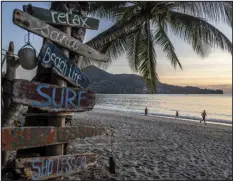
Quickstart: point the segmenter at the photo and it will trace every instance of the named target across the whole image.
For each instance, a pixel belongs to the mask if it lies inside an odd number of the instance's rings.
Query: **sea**
[[[222,94],[224,95],[216,94],[154,94],[97,94],[97,100],[95,108],[110,110],[120,111],[138,114],[143,114],[146,107],[148,108],[148,116],[175,117],[176,111],[179,111],[179,118],[185,120],[191,120],[200,121],[203,110],[206,110],[207,116],[206,120],[210,122],[217,123],[222,123],[232,125],[232,94]]]

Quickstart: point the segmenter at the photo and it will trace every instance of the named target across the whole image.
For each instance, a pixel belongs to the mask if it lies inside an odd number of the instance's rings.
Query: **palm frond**
[[[150,24],[149,21],[147,21],[144,26],[145,32],[144,31],[144,36],[141,41],[141,47],[140,45],[141,51],[140,49],[139,59],[141,59],[141,63],[139,67],[139,71],[141,75],[142,75],[148,86],[150,86],[153,92],[155,92],[156,88],[156,84],[158,81],[158,76],[156,72],[156,53],[153,44],[153,37],[151,34]]]
[[[105,2],[97,1],[95,2],[91,2],[91,5],[90,10],[88,14],[91,16],[97,17],[97,18],[110,20],[114,21],[119,15],[120,14],[126,10],[129,3],[129,2],[118,1],[110,2]]]
[[[184,2],[175,2],[175,3],[174,7],[180,12],[186,14],[192,15],[198,17],[204,18],[211,21],[218,22],[222,21],[223,22],[228,23],[228,25],[232,26],[232,2],[220,1],[216,2],[210,1],[186,2],[188,1]]]
[[[110,60],[107,62],[95,61],[94,59],[86,58],[85,65],[83,63],[83,67],[85,67],[91,65],[95,65],[104,69],[106,69],[112,62],[112,61],[117,59],[122,55],[125,53],[125,47],[127,43],[127,37],[123,36],[114,41],[110,41],[101,48],[99,49],[99,53],[100,52],[110,57]]]
[[[225,51],[227,51],[232,54],[232,44],[230,40],[220,31],[212,25],[207,22],[206,20],[196,17],[178,12],[170,11],[166,18],[171,29],[173,33],[183,39],[187,42],[191,44],[195,52],[202,57],[204,57],[208,55],[210,51],[210,48],[214,48],[218,47]]]
[[[122,12],[118,14],[116,18],[117,21],[120,22],[124,22],[130,20],[134,15],[135,17],[135,15],[140,13],[141,7],[137,4],[139,3],[135,2],[136,3],[131,6],[125,7],[124,11],[120,11]]]
[[[140,45],[141,47],[140,43],[141,35],[142,28],[140,26],[139,29],[135,32],[137,33],[132,34],[128,39],[126,48],[127,52],[127,58],[129,62],[129,65],[132,70],[136,72],[138,72],[138,69],[141,62],[141,59],[139,59],[140,49],[141,51]]]
[[[154,38],[155,44],[159,45],[162,49],[165,54],[166,52],[167,57],[171,62],[171,63],[175,69],[177,67],[177,63],[182,70],[182,66],[175,52],[175,49],[166,32],[167,31],[167,27],[165,22],[163,21],[158,21],[157,24],[157,29]]]
[[[98,50],[110,42],[117,40],[118,38],[122,36],[126,36],[137,30],[138,26],[143,23],[147,20],[149,15],[145,13],[141,13],[141,14],[133,16],[131,19],[123,23],[119,22],[118,22],[108,29],[98,35],[86,43],[88,45]]]

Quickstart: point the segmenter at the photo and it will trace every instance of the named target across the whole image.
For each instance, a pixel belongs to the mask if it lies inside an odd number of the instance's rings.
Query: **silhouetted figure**
[[[179,113],[180,112],[176,111],[176,115],[175,119],[179,117]]]
[[[207,115],[205,110],[203,110],[202,114],[201,112],[202,120],[199,122],[201,123],[201,121],[204,121],[204,122],[206,126],[206,120],[205,120]]]
[[[109,157],[109,172],[113,174],[115,174],[115,162],[113,158],[114,157]]]
[[[148,111],[147,106],[145,109],[145,115],[147,115]]]

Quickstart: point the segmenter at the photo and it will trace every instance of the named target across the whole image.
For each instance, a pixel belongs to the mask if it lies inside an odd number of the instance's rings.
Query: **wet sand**
[[[176,120],[171,118],[152,117],[141,115],[134,115],[130,113],[118,112],[95,109],[88,112],[76,114],[72,124],[74,124],[111,128],[114,130],[113,143],[113,155],[116,165],[116,174],[112,174],[108,172],[108,159],[111,154],[110,149],[110,136],[105,136],[85,139],[83,140],[77,139],[69,143],[68,150],[70,154],[89,152],[97,153],[99,158],[96,167],[89,169],[68,177],[68,179],[76,180],[91,179],[111,179],[116,180],[129,179],[133,180],[144,179],[148,180],[157,179],[171,179],[175,180],[180,179],[204,179],[213,180],[228,179],[232,180],[232,126],[228,126],[212,124],[205,125],[197,121]]]

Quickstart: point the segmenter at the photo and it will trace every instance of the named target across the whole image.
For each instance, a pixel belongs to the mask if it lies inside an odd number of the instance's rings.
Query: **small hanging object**
[[[112,141],[113,131],[110,136],[111,138],[111,156],[109,158],[109,172],[113,174],[115,174],[115,162],[113,158],[112,149]]]
[[[34,69],[37,65],[36,51],[32,45],[31,46],[30,39],[30,35],[28,31],[28,40],[24,46],[18,51],[18,55],[20,64],[24,69],[30,70]]]

